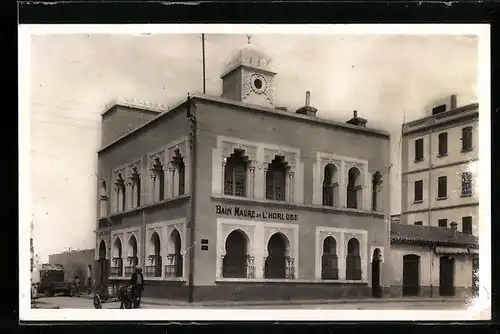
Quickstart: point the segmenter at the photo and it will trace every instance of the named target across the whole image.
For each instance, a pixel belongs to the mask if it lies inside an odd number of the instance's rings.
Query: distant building
[[[187,299],[189,289],[189,272],[192,268],[194,300],[290,299],[382,295],[389,294],[389,268],[384,259],[389,249],[389,187],[381,184],[388,176],[390,150],[388,133],[367,127],[366,120],[355,114],[347,121],[329,121],[318,117],[307,92],[305,105],[294,112],[275,107],[274,90],[275,74],[270,68],[270,58],[250,43],[236,51],[222,75],[222,97],[192,95],[190,111],[197,118],[196,182],[192,183],[192,152],[189,139],[191,130],[187,114],[188,102],[183,102],[164,112],[117,104],[102,115],[102,147],[98,153],[98,193],[96,204],[98,211],[96,245],[97,277],[101,283],[113,286],[125,283],[137,264],[143,267],[147,283],[144,296]],[[190,211],[195,198],[196,227],[191,226]]]
[[[447,100],[442,101],[429,112],[429,116],[403,124],[402,153],[402,209],[400,225],[392,224],[391,246],[393,268],[402,268],[402,273],[395,273],[393,285],[402,287],[402,294],[439,295],[467,294],[477,282],[473,272],[477,272],[478,196],[475,191],[474,169],[473,164],[478,161],[478,103],[457,107],[457,97],[453,95]]]
[[[95,249],[86,249],[84,250],[75,250],[49,255],[49,263],[62,265],[64,269],[65,281],[71,281],[75,276],[79,277],[82,286],[89,287],[89,283],[92,284],[92,282],[88,280],[93,278],[93,268]]]

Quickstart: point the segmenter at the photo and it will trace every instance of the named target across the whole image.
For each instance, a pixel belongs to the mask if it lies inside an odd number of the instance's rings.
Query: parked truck
[[[65,281],[65,277],[64,270],[63,266],[58,264],[42,264],[42,265],[39,271],[39,281],[37,289],[37,293],[43,294],[47,296],[52,296],[58,293],[63,293],[64,295],[71,296],[75,294],[75,285],[73,282],[69,282]]]

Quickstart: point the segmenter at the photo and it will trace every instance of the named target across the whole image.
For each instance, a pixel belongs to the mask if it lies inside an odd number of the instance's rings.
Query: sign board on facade
[[[53,270],[59,270],[57,271],[63,270],[63,266],[60,264],[56,264],[44,263],[46,264],[42,264],[42,270],[46,271]]]
[[[293,213],[279,212],[264,211],[260,211],[242,208],[237,206],[226,206],[216,205],[215,210],[218,215],[232,216],[240,218],[260,219],[265,220],[271,220],[294,221],[298,221],[298,215]]]

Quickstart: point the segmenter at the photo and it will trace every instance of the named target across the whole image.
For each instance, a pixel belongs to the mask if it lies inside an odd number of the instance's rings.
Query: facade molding
[[[339,281],[346,281],[346,265],[347,245],[350,239],[355,238],[359,241],[360,247],[360,253],[362,274],[361,281],[365,283],[368,279],[368,256],[367,252],[368,238],[367,240],[368,231],[364,230],[340,228],[336,228],[323,226],[317,226],[315,233],[315,280],[321,280],[321,262],[322,250],[324,239],[330,236],[335,238],[337,249]]]
[[[438,165],[433,164],[432,168],[427,167],[408,171],[407,172],[403,172],[402,175],[407,175],[419,173],[424,172],[428,172],[431,168],[433,172],[434,171],[438,169],[455,166],[464,165],[474,162],[478,162],[480,160],[477,158],[473,158],[475,159],[462,160],[455,162],[448,163],[444,164],[436,164]]]
[[[217,218],[217,239],[216,276],[216,280],[228,280],[222,277],[222,260],[225,254],[225,243],[229,234],[235,230],[239,230],[243,231],[248,239],[247,254],[254,258],[255,272],[255,278],[267,281],[264,277],[264,265],[267,254],[267,243],[273,234],[280,233],[287,238],[288,243],[287,256],[294,258],[293,266],[296,274],[294,279],[297,279],[299,266],[299,226],[296,224],[278,223],[222,218]],[[243,281],[248,279],[239,279]],[[286,281],[284,279],[277,281]]]
[[[337,168],[338,178],[338,186],[339,188],[337,192],[338,198],[336,201],[334,198],[334,206],[341,208],[347,208],[347,195],[348,173],[351,168],[357,168],[360,173],[361,189],[361,198],[360,209],[363,210],[371,211],[370,201],[372,184],[371,183],[371,173],[369,173],[369,166],[367,160],[357,158],[342,156],[334,153],[316,152],[316,158],[313,164],[313,205],[322,205],[324,169],[328,164],[332,164]]]
[[[285,161],[288,165],[286,181],[286,185],[285,202],[292,203],[302,203],[304,200],[303,185],[304,181],[304,175],[303,164],[301,160],[300,149],[291,147],[245,140],[233,137],[217,136],[217,147],[212,150],[212,195],[224,195],[225,166],[228,157],[237,149],[244,150],[249,158],[249,165],[247,169],[246,198],[266,199],[265,188],[267,165],[278,155],[284,156]]]

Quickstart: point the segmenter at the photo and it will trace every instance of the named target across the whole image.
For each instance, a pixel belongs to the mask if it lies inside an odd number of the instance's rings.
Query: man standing
[[[138,300],[138,304],[140,303],[141,295],[142,297],[142,292],[144,289],[144,280],[142,272],[142,268],[140,266],[136,266],[136,270],[135,271],[132,275],[130,281],[131,286],[132,284],[132,291],[134,295]]]

